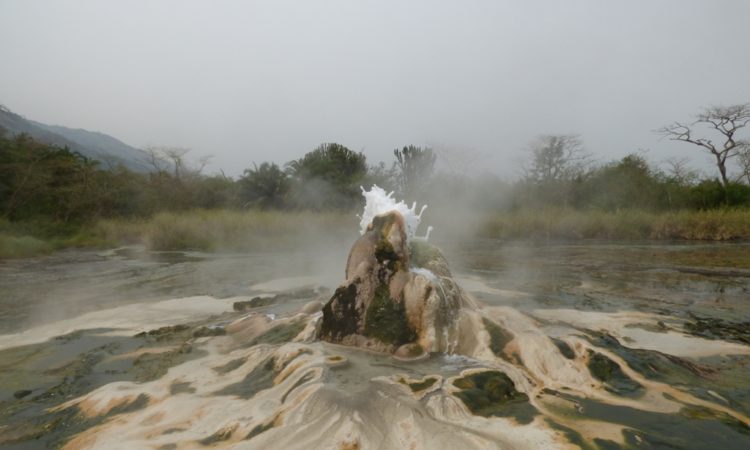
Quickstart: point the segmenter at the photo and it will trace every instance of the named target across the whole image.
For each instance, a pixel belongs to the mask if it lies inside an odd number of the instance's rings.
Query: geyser
[[[362,235],[352,246],[346,266],[346,280],[338,288],[324,307],[318,335],[323,340],[396,353],[400,357],[417,357],[428,352],[454,352],[457,346],[460,308],[473,306],[453,280],[446,261],[441,252],[427,241],[427,235],[419,239],[416,234],[425,206],[417,215],[415,203],[410,209],[402,202],[397,202],[380,188],[375,186],[369,191],[362,190],[366,203],[361,219]]]

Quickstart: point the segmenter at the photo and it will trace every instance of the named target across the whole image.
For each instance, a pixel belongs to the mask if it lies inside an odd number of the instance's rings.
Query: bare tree
[[[744,148],[740,153],[738,158],[741,172],[739,177],[738,181],[744,178],[749,185],[750,183],[750,148]]]
[[[661,128],[655,131],[671,140],[687,142],[703,148],[714,156],[721,178],[721,182],[725,189],[729,182],[727,171],[727,161],[739,155],[750,148],[750,142],[738,139],[736,133],[750,123],[750,103],[731,105],[732,106],[715,106],[707,108],[697,115],[695,121],[689,124],[677,122]],[[718,144],[708,137],[696,137],[694,134],[699,127],[706,128],[721,140]]]
[[[580,135],[541,135],[528,147],[532,154],[530,164],[524,170],[526,178],[536,182],[548,182],[570,180],[582,172],[592,161],[592,155],[584,149]]]
[[[201,174],[206,165],[210,162],[212,156],[205,156],[198,158],[197,164],[189,164],[185,157],[191,150],[187,148],[177,147],[148,147],[146,150],[148,157],[147,163],[152,167],[156,173],[166,172],[170,169],[175,179],[180,180],[184,178]]]
[[[159,147],[149,147],[144,150],[147,155],[146,163],[153,168],[153,173],[159,173],[166,172],[169,166],[169,164],[163,159],[163,155]]]
[[[670,178],[680,185],[688,185],[694,182],[698,178],[699,174],[694,170],[690,169],[688,165],[689,159],[685,157],[672,157],[663,161],[667,167],[667,172]]]

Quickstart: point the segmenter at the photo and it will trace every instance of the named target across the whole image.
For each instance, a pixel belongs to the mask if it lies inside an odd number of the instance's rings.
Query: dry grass
[[[104,220],[77,230],[69,230],[56,236],[48,228],[55,228],[50,224],[13,224],[0,219],[0,258],[20,258],[44,254],[66,247],[111,247],[129,244],[143,244],[151,250],[202,250],[257,251],[344,242],[348,245],[357,238],[358,222],[354,212],[321,212],[206,210],[194,210],[176,213],[164,212],[147,219],[130,220],[122,219]],[[510,213],[498,213],[485,219],[478,233],[484,237],[511,239],[602,239],[627,240],[649,239],[666,240],[710,240],[715,241],[750,240],[750,209],[670,212],[657,213],[634,210],[625,210],[616,212],[560,210],[529,210]]]
[[[750,209],[665,212],[658,213],[635,210],[625,210],[614,212],[561,210],[529,210],[491,216],[486,221],[479,234],[485,237],[510,239],[521,238],[565,239],[614,239],[618,240],[641,239],[682,240],[709,240],[713,241],[746,240],[750,239]]]
[[[312,240],[335,239],[339,236],[354,236],[357,228],[357,220],[353,213],[332,213],[259,211],[206,210],[196,210],[176,213],[164,212],[145,220],[104,220],[97,223],[93,231],[94,235],[106,241],[121,244],[143,243],[151,250],[259,250],[298,245]]]

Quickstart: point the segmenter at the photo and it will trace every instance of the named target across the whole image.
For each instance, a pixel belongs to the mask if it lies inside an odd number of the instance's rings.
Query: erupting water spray
[[[402,201],[396,201],[393,197],[393,192],[388,193],[377,185],[373,185],[369,191],[361,187],[363,195],[366,201],[362,216],[356,216],[360,218],[360,232],[364,235],[373,218],[379,215],[393,211],[399,212],[405,221],[407,240],[416,239],[428,239],[433,227],[429,226],[424,236],[417,236],[416,232],[421,222],[421,217],[428,205],[423,205],[418,214],[416,211],[416,201],[410,207]]]

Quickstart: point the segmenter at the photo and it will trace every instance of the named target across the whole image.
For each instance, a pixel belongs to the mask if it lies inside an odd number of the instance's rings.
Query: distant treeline
[[[98,162],[63,148],[41,144],[24,135],[0,137],[0,214],[10,222],[43,219],[69,225],[104,218],[148,217],[158,212],[222,208],[227,209],[346,210],[358,207],[361,201],[360,186],[379,185],[408,200],[439,206],[458,202],[484,211],[507,211],[548,207],[608,211],[635,209],[654,211],[698,210],[750,206],[750,186],[747,179],[722,183],[721,179],[705,178],[687,170],[683,161],[673,161],[669,171],[660,170],[639,154],[631,154],[618,161],[602,164],[591,163],[591,156],[581,150],[580,140],[574,136],[543,136],[532,146],[523,178],[510,184],[490,174],[476,177],[435,172],[438,156],[431,149],[409,146],[394,151],[394,162],[368,165],[365,155],[334,143],[324,144],[281,167],[268,162],[252,166],[236,179],[222,175],[205,175],[185,162],[185,153],[166,150],[152,160],[153,170],[147,174],[135,173],[122,167],[104,169]]]

